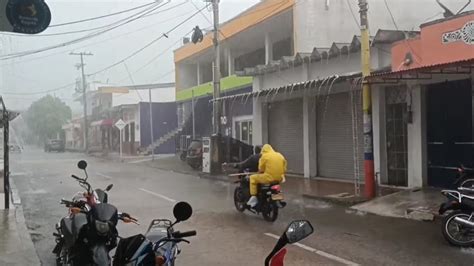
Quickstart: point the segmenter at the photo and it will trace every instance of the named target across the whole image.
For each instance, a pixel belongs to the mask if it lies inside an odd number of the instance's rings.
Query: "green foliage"
[[[36,141],[43,142],[49,138],[55,138],[57,134],[62,132],[62,126],[70,119],[72,115],[70,107],[68,106],[58,98],[48,95],[31,104],[25,115],[25,119],[30,132],[31,132]]]

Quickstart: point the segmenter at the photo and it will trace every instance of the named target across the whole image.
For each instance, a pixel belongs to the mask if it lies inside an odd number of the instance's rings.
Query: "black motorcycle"
[[[183,242],[188,243],[190,242],[184,238],[196,235],[196,231],[192,231],[184,232],[174,231],[174,225],[180,222],[188,220],[192,214],[192,208],[187,202],[180,202],[175,205],[173,211],[176,221],[174,222],[167,219],[156,219],[152,221],[145,235],[141,234],[126,238],[121,239],[117,247],[113,264],[115,266],[127,265],[134,266],[155,266],[162,265],[173,266],[177,256],[181,252],[177,244]]]
[[[455,179],[454,186],[457,187],[474,188],[474,169],[472,168],[464,167],[466,166],[462,165],[457,168],[457,175]]]
[[[86,169],[87,165],[86,161],[80,161],[77,166],[84,171],[87,177],[82,178],[72,175],[86,191],[75,196],[72,201],[60,200],[62,204],[69,208],[68,215],[62,219],[56,226],[57,232],[53,234],[56,239],[56,245],[53,251],[56,256],[56,261],[57,265],[110,265],[109,251],[116,247],[118,233],[116,227],[118,220],[122,220],[125,222],[136,222],[136,219],[125,213],[119,213],[116,207],[107,203],[108,199],[107,191],[111,189],[113,185],[109,185],[105,190],[98,189],[92,190],[91,186],[87,181],[88,177]]]
[[[440,205],[439,214],[442,215],[448,212],[450,213],[443,218],[442,227],[442,232],[445,239],[454,246],[467,247],[474,245],[474,189],[462,187],[459,187],[458,190],[443,190],[442,194],[447,197],[447,201]]]
[[[253,208],[246,204],[250,198],[250,190],[249,177],[250,173],[242,173],[237,175],[239,179],[233,183],[239,184],[234,191],[234,204],[236,208],[239,212],[244,212],[246,209],[253,213],[259,214],[261,213],[263,217],[266,221],[272,222],[276,221],[278,216],[279,208],[283,208],[286,206],[286,202],[283,201],[284,197],[282,192],[281,187],[279,182],[272,183],[268,185],[258,185],[258,192],[257,196],[258,200],[258,204]]]

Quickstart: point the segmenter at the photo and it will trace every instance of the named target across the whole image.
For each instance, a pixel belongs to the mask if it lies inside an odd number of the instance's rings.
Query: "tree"
[[[70,119],[72,115],[70,107],[68,106],[58,98],[50,95],[47,95],[31,104],[26,113],[25,116],[26,123],[33,138],[37,141],[41,143],[50,138],[55,138],[62,130],[62,126]]]

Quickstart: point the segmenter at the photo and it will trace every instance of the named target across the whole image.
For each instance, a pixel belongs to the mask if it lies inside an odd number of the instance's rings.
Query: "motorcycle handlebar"
[[[72,176],[71,174],[71,177],[77,180],[83,180],[77,176],[73,174]]]
[[[189,231],[181,233],[182,232],[177,231],[171,234],[175,238],[182,238],[196,236],[197,234],[197,233],[194,229],[193,231]]]

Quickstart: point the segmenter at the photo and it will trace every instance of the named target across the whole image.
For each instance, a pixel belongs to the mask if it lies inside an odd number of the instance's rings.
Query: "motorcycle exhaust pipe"
[[[472,228],[474,228],[474,222],[472,222],[468,220],[458,217],[455,217],[454,220],[464,225],[468,226]]]

